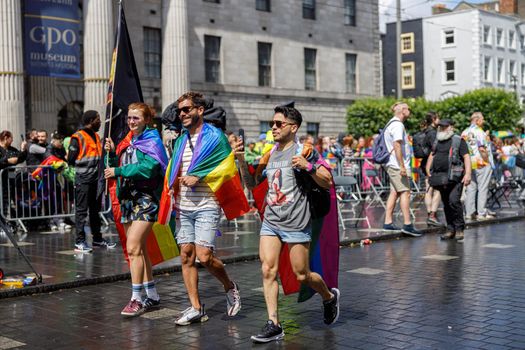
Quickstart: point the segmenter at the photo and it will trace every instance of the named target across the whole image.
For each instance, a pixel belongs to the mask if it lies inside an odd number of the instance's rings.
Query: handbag
[[[449,178],[448,173],[444,172],[440,172],[438,173],[432,173],[429,179],[429,184],[431,187],[435,187],[442,186],[449,184]]]
[[[519,154],[515,156],[515,166],[522,168],[525,168],[525,154]]]

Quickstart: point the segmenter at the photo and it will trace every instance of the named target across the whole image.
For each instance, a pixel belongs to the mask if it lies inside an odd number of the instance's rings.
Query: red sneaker
[[[125,307],[121,312],[121,315],[130,317],[137,316],[138,316],[145,312],[145,309],[141,301],[135,300],[131,300]]]

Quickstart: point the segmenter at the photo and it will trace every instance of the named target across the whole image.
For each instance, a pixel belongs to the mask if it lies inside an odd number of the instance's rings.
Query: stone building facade
[[[266,128],[275,105],[293,99],[306,120],[302,132],[324,135],[335,135],[347,129],[345,118],[346,107],[358,98],[381,95],[378,1],[342,0],[331,1],[299,0],[123,0],[128,25],[145,100],[160,111],[188,89],[201,91],[225,108],[228,114],[228,129],[245,128],[248,139],[255,137]],[[117,12],[117,2],[106,0],[80,0],[82,48],[82,79],[65,79],[25,76],[23,69],[21,37],[23,19],[19,0],[1,0],[0,22],[9,35],[0,37],[0,45],[9,59],[0,60],[0,111],[4,116],[0,121],[0,129],[10,129],[17,134],[28,128],[57,129],[67,134],[77,127],[79,115],[83,109],[98,109],[103,115]]]

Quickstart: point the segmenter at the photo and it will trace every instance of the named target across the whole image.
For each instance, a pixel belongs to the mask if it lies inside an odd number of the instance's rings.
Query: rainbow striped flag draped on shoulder
[[[330,189],[330,210],[326,216],[312,220],[312,239],[310,243],[309,256],[309,260],[310,270],[317,273],[322,276],[328,288],[338,287],[339,259],[339,225],[337,203],[335,187],[333,184]],[[299,292],[298,302],[306,301],[314,295],[315,291],[307,286],[299,284],[292,268],[288,244],[283,244],[279,260],[279,267],[278,271],[285,296],[286,295]],[[266,178],[252,190],[255,206],[263,219],[266,204],[266,197],[268,190],[268,182]],[[317,164],[324,167],[330,171],[330,166],[321,156],[317,159],[312,155],[314,151],[312,145],[305,145],[304,148],[299,148],[303,156],[311,163]],[[277,143],[270,152],[266,153],[260,161],[259,165],[256,171],[256,178],[263,176],[267,164],[271,154],[278,147]]]
[[[221,130],[204,123],[193,150],[193,156],[186,175],[199,177],[201,182],[206,183],[214,194],[224,212],[227,219],[231,220],[243,215],[249,211],[249,205],[243,190],[234,155],[226,137]],[[166,225],[172,215],[173,201],[177,196],[178,192],[177,178],[180,172],[184,150],[189,138],[189,133],[185,131],[175,142],[172,157],[167,167],[159,214],[159,223]],[[174,195],[171,199],[167,191],[174,186]]]

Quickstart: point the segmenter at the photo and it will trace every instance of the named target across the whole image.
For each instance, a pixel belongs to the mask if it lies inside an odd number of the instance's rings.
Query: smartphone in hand
[[[242,129],[239,129],[239,138],[241,138],[242,142],[242,149],[241,151],[243,152],[245,148],[245,134],[244,129],[240,128]]]

